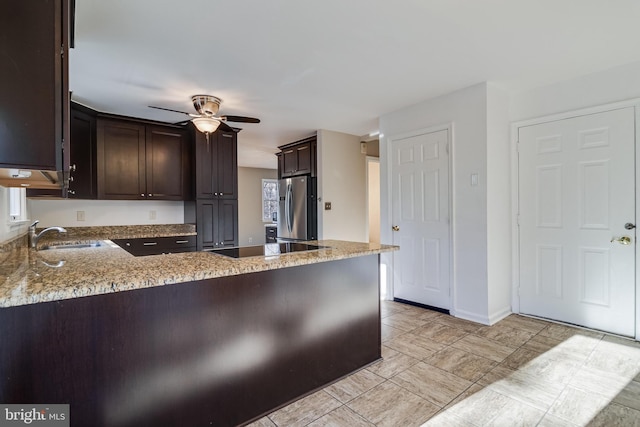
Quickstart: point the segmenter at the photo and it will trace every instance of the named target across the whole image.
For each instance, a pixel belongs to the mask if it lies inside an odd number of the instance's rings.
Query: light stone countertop
[[[317,250],[285,254],[273,257],[262,256],[237,259],[205,252],[195,252],[135,257],[106,239],[104,246],[78,249],[55,249],[41,251],[20,247],[0,253],[0,307],[9,307],[138,289],[269,270],[375,254],[397,250],[397,246],[329,240],[308,242],[328,247]]]

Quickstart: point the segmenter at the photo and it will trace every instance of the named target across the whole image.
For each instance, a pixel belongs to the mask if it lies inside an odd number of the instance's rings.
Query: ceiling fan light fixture
[[[208,134],[212,133],[216,131],[220,124],[220,120],[210,117],[202,117],[200,118],[194,118],[192,121],[198,130],[203,133]]]

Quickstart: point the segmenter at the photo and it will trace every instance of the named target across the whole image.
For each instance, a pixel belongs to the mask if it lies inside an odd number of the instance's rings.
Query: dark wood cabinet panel
[[[145,171],[145,126],[131,122],[98,119],[97,129],[97,157],[98,195],[100,199],[144,199],[146,194]]]
[[[237,136],[235,132],[231,132],[219,131],[217,139],[217,157],[215,163],[217,166],[217,173],[215,173],[217,184],[218,197],[222,199],[237,199]]]
[[[187,135],[184,131],[163,128],[156,126],[146,128],[146,184],[147,198],[151,199],[174,200],[183,200],[187,186],[188,176]]]
[[[278,175],[280,179],[290,177],[304,175],[310,175],[315,178],[316,170],[316,136],[314,136],[303,140],[288,144],[278,147],[281,151],[277,153],[278,159]]]
[[[130,253],[136,256],[143,256],[165,254],[187,252],[191,252],[196,250],[196,236],[176,236],[172,237],[160,237],[146,238],[124,239],[112,239],[113,242]]]
[[[379,256],[360,257],[212,279],[0,309],[0,371],[2,375],[0,402],[7,404],[24,404],[28,402],[61,402],[70,404],[71,426],[114,427],[138,427],[229,426],[244,425],[298,398],[321,388],[381,358],[379,275]],[[251,343],[251,350],[230,352],[244,342]]]
[[[217,236],[214,230],[217,218],[217,200],[198,200],[196,203],[196,213],[197,245],[198,250],[217,247]]]
[[[195,197],[198,199],[212,199],[214,196],[214,182],[213,175],[216,167],[213,160],[213,153],[217,148],[217,137],[215,133],[209,137],[209,141],[206,140],[205,135],[197,131],[192,130],[195,147],[194,151],[195,155],[194,161],[195,183]]]
[[[207,142],[205,135],[192,128],[195,156],[193,160],[195,189],[195,201],[185,202],[185,222],[195,223],[198,236],[198,250],[228,246],[238,246],[238,203],[237,133],[233,131],[227,131],[219,130],[210,136]]]
[[[224,199],[218,201],[218,210],[219,218],[217,222],[218,240],[218,247],[223,246],[237,246],[238,242],[238,204],[237,200],[232,200]]]
[[[190,188],[189,146],[187,132],[177,128],[143,124],[133,121],[103,119],[99,118],[97,128],[97,156],[98,198],[103,199],[131,199],[182,200],[189,198]]]
[[[96,143],[96,117],[90,113],[81,111],[72,104],[70,115],[70,164],[68,197],[80,199],[93,199],[97,198]]]
[[[284,168],[284,157],[282,152],[278,152],[277,154],[276,152],[277,160],[277,164],[278,176],[280,180],[283,176]]]
[[[195,183],[196,189],[195,193],[197,199],[209,199],[213,198],[226,199],[237,199],[237,133],[219,130],[210,136],[208,144],[205,135],[199,132],[195,133]]]
[[[210,248],[220,248],[226,246],[237,246],[238,242],[238,221],[237,200],[226,200],[200,200],[196,201],[196,228],[198,232],[197,245],[198,250]]]
[[[63,162],[63,140],[68,134],[68,27],[69,11],[68,0],[34,0],[16,2],[0,1],[0,55],[2,59],[0,69],[0,116],[2,120],[0,127],[0,167],[11,167],[61,171],[69,166]]]
[[[267,244],[270,243],[276,243],[277,241],[277,226],[269,226],[265,227],[265,241]]]
[[[310,174],[312,169],[311,148],[311,143],[307,142],[295,148],[296,152],[297,163],[297,167],[296,174]]]

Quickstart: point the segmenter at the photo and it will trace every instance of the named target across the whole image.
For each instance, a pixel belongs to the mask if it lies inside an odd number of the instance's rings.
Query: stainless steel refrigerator
[[[277,238],[284,240],[313,240],[317,239],[317,229],[316,182],[314,178],[308,176],[292,177],[279,180],[279,200],[278,223]]]

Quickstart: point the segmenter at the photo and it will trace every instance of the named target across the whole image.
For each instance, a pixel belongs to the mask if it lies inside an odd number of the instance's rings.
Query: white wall
[[[332,131],[318,130],[317,157],[318,196],[321,200],[318,204],[318,234],[321,239],[332,239],[367,242],[367,205],[366,168],[365,155],[360,152],[360,137]],[[332,202],[332,210],[324,210],[324,202]]]
[[[383,243],[392,243],[389,183],[389,161],[387,140],[399,134],[445,124],[453,124],[452,145],[453,167],[452,195],[453,199],[452,225],[454,234],[453,249],[453,314],[488,324],[487,221],[487,111],[487,85],[483,83],[440,97],[384,115],[380,119],[380,131],[385,135],[381,140],[380,152],[381,172],[381,220],[382,228],[381,239]],[[387,265],[392,265],[392,255],[383,253],[382,262]],[[475,173],[479,175],[478,186],[471,186],[470,176]],[[385,280],[390,281],[392,272],[390,270]]]
[[[512,95],[510,102],[510,117],[512,121],[516,121],[594,106],[636,98],[640,98],[640,61],[592,74]]]
[[[0,244],[4,243],[26,233],[28,230],[29,223],[26,223],[18,225],[12,224],[14,225],[9,224],[9,219],[8,190],[7,188],[0,186]]]
[[[511,266],[512,262],[511,217],[511,177],[510,168],[511,164],[509,130],[509,97],[507,93],[496,86],[488,83],[487,88],[487,234],[487,260],[488,310],[489,322],[494,323],[507,315],[511,312]]]
[[[184,224],[184,203],[180,201],[154,201],[148,200],[140,201],[102,200],[75,200],[71,199],[47,200],[34,198],[27,201],[28,209],[31,218],[40,220],[39,227],[57,226],[72,227],[122,225],[171,224]],[[77,211],[85,211],[85,221],[77,221]],[[156,219],[149,219],[154,211]]]
[[[243,246],[250,245],[260,245],[265,243],[265,224],[262,220],[262,179],[277,179],[277,170],[256,168],[238,167],[238,209],[239,245]]]

